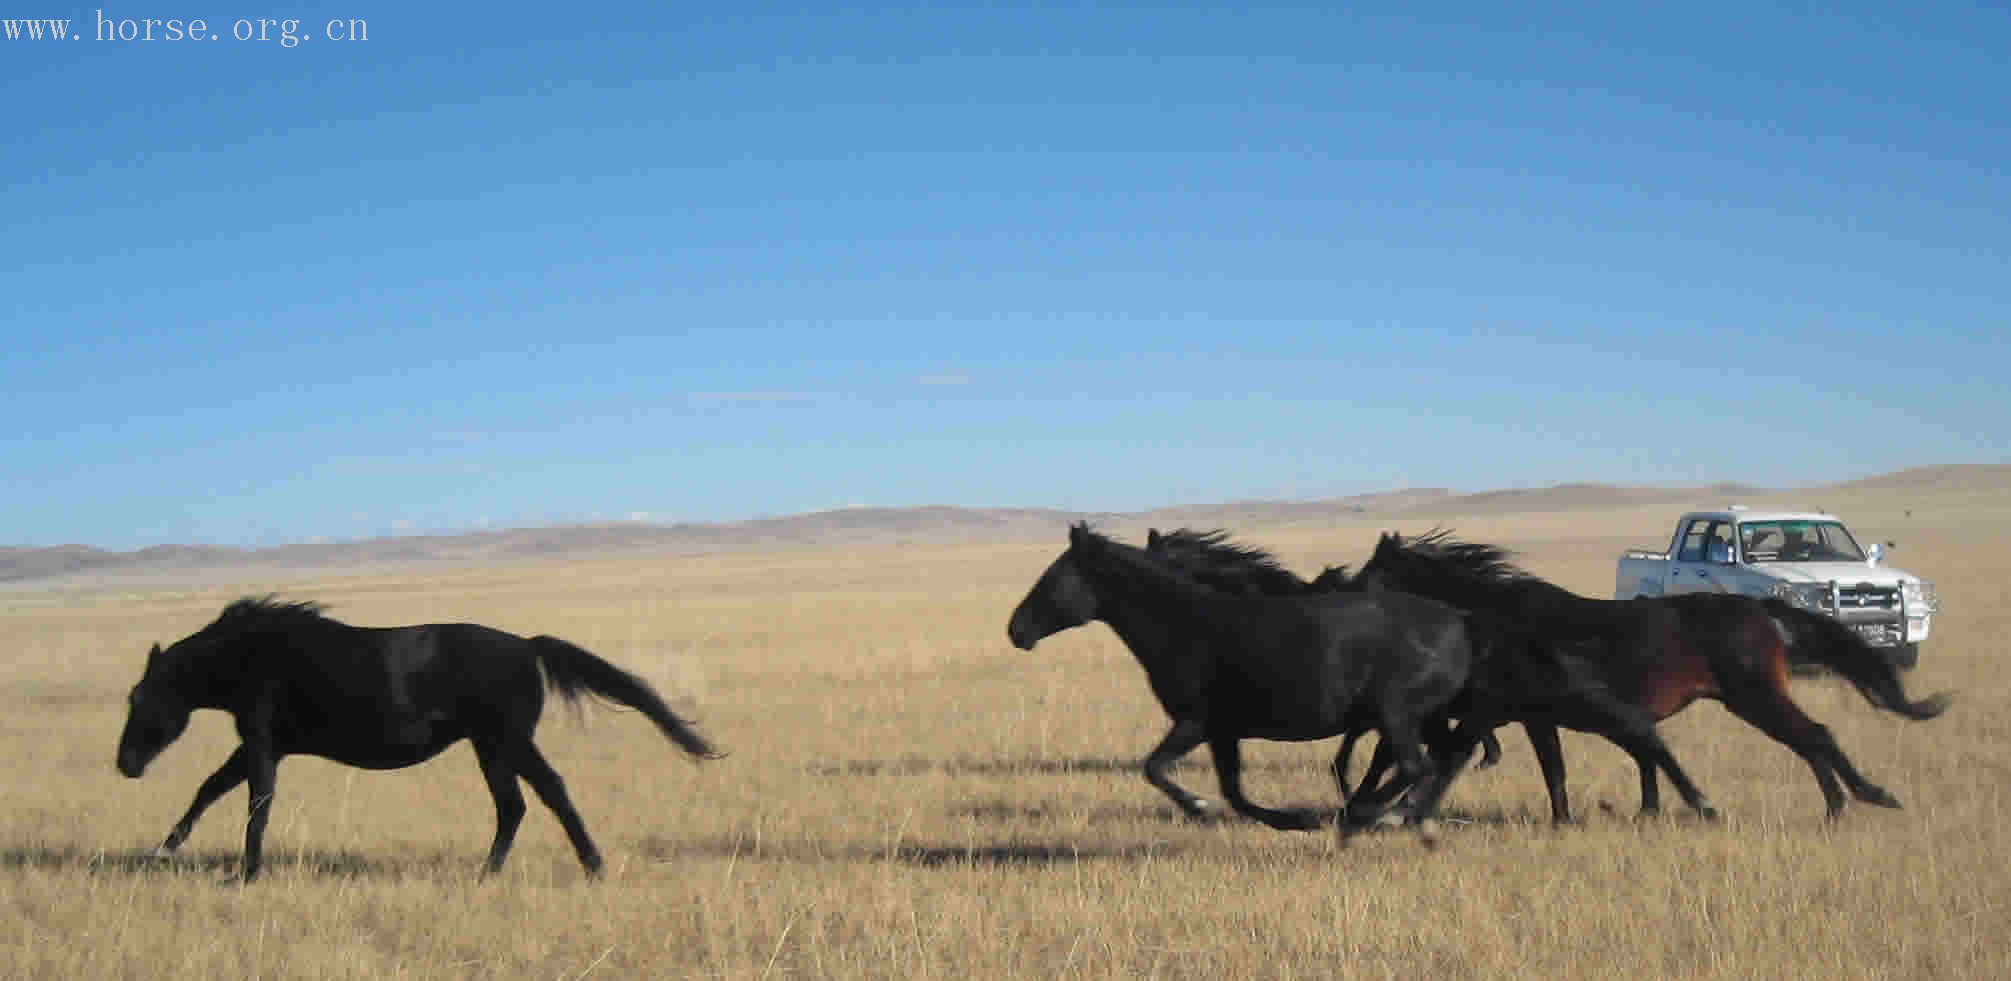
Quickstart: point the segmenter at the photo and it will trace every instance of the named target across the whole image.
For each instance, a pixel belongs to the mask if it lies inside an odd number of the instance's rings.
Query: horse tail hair
[[[726,755],[716,749],[687,722],[678,716],[646,681],[571,643],[552,636],[536,636],[530,640],[543,668],[548,687],[568,701],[577,701],[583,693],[589,693],[640,711],[658,726],[669,739],[687,754],[699,759],[715,759]]]
[[[1914,702],[1908,699],[1896,663],[1836,619],[1790,605],[1782,600],[1770,598],[1762,601],[1768,614],[1785,632],[1790,664],[1825,666],[1849,681],[1870,704],[1912,720],[1927,720],[1940,715],[1954,699],[1952,693],[1942,692]]]

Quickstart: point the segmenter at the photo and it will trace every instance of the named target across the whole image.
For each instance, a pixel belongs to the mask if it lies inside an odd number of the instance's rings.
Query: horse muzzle
[[[1022,629],[1021,625],[1016,622],[1008,626],[1008,637],[1014,647],[1023,651],[1030,651],[1034,649],[1039,639],[1032,630]]]

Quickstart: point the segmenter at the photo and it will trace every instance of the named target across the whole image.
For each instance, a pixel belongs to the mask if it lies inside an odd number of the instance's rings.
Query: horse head
[[[120,738],[117,753],[117,767],[122,774],[130,778],[140,777],[148,765],[186,730],[193,707],[174,688],[169,679],[169,662],[173,649],[165,654],[157,643],[150,649],[142,678],[129,695],[129,714]]]

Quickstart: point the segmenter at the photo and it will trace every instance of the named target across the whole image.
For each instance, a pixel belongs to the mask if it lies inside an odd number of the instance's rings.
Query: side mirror
[[[1887,546],[1879,543],[1873,543],[1867,551],[1867,556],[1866,563],[1868,567],[1876,567],[1883,558]]]

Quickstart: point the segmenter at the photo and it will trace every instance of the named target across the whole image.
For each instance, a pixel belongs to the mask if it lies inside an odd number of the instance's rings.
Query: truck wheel
[[[1916,666],[1919,654],[1919,645],[1915,643],[1906,643],[1890,648],[1887,655],[1895,666],[1902,670],[1911,670]]]

